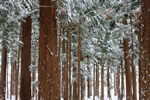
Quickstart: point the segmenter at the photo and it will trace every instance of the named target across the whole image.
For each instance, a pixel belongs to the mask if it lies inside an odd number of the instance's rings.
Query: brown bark
[[[85,94],[85,78],[83,74],[81,74],[81,100],[84,100]]]
[[[88,92],[87,90],[88,94],[87,92],[88,96],[89,99],[91,95],[90,96],[91,92],[90,94],[90,79],[88,75],[87,84]]]
[[[131,79],[131,73],[130,69],[129,56],[129,47],[128,40],[124,38],[123,41],[124,48],[123,46],[124,54],[125,68],[126,82],[126,100],[132,100],[132,92]]]
[[[12,56],[11,61],[11,91],[10,98],[12,98],[12,95],[15,95],[15,85],[16,83],[15,82],[16,78],[15,80],[16,76],[16,61],[13,61],[14,56],[13,58]]]
[[[68,88],[69,90],[68,85],[68,67],[69,57],[68,53],[69,51],[68,42],[68,38],[66,41],[66,64],[64,65],[66,65],[64,69],[64,75],[65,73],[64,78],[65,78],[64,89],[64,100],[68,100]],[[70,34],[67,33],[67,39],[69,36],[68,35]]]
[[[89,61],[89,57],[87,55],[87,69],[89,74],[87,78],[87,94],[89,99],[91,95],[92,97],[92,93],[91,89],[92,91],[91,83],[90,72]]]
[[[7,77],[6,75],[7,80],[6,83],[7,81],[6,85],[7,83],[6,89],[7,87],[7,98],[9,98],[9,80],[8,82],[9,78],[9,67],[8,65],[6,70],[7,74]]]
[[[95,79],[95,66],[94,64],[93,71],[93,100],[95,100],[95,87],[96,89],[95,84],[96,86],[95,82],[96,84]]]
[[[49,6],[47,7],[40,7],[40,37],[39,54],[39,66],[38,70],[39,74],[39,88],[38,99],[51,100],[59,100],[59,85],[58,68],[58,64],[57,47],[57,41],[56,24],[56,2],[51,0],[40,0],[40,5],[45,6]]]
[[[66,76],[65,78],[66,72],[65,73],[66,69],[65,71],[66,67],[66,59],[63,59],[62,68],[62,98],[64,98],[65,100],[66,94],[66,82],[65,84],[66,80]],[[67,40],[63,39],[62,44],[62,53],[65,54],[66,52],[66,41]],[[63,30],[63,36],[65,37],[64,27]]]
[[[139,32],[139,36],[140,48],[139,61],[138,65],[139,65],[138,73],[139,75],[139,82],[138,80],[139,84],[139,100],[141,100],[141,83],[142,85],[141,81],[142,83],[141,78],[142,80],[141,75],[142,70],[141,70],[142,56],[142,32]],[[141,30],[141,29],[140,28],[140,30]]]
[[[32,21],[30,16],[29,15],[26,19],[25,17],[25,21],[27,22],[23,22],[22,29],[22,42],[24,43],[22,48],[21,51],[21,80],[20,95],[20,99],[23,100],[30,100],[31,98],[31,74],[29,70],[29,67],[31,63],[31,35]]]
[[[104,65],[103,63],[101,70],[101,100],[104,100]]]
[[[141,91],[142,91],[141,94],[141,100],[149,100],[150,98],[150,87],[149,89],[150,85],[150,33],[149,35],[150,31],[150,26],[149,28],[150,22],[150,15],[149,11],[150,7],[149,4],[150,6],[150,0],[142,0],[142,12],[141,17],[142,15],[142,22],[143,20],[142,25],[143,23],[142,32],[142,52],[141,56],[142,54],[141,67]]]
[[[110,86],[110,70],[109,72],[110,68],[108,66],[107,69],[107,95],[109,99],[111,99]]]
[[[79,18],[79,22],[78,33],[78,100],[80,100],[80,86],[81,88],[80,83],[80,68],[81,54],[81,42],[80,29],[80,23],[81,25],[80,20]]]
[[[96,68],[96,91],[95,95],[99,97],[99,67],[97,63]]]
[[[5,100],[5,95],[6,85],[5,87],[6,81],[6,72],[7,58],[7,53],[6,42],[5,44],[6,40],[3,40],[3,44],[2,53],[2,59],[1,72],[0,86],[0,98],[1,100]]]
[[[124,94],[124,74],[123,61],[121,59],[121,95],[120,100],[123,100]]]
[[[69,49],[69,100],[72,100],[72,82],[71,79],[72,81],[71,74],[72,74],[71,67],[71,63],[72,65],[71,60],[71,34],[69,32],[69,43],[68,41]]]
[[[77,100],[78,96],[77,98],[77,87],[78,89],[77,85],[77,81],[75,81],[77,80],[73,81],[73,100]],[[76,79],[77,77],[76,72],[77,74],[77,71],[74,65],[73,68],[73,78]]]
[[[120,100],[120,66],[118,66],[117,71],[117,88],[118,100]]]
[[[10,78],[11,76],[10,88],[10,99],[12,99],[12,83],[13,71],[13,66],[14,68],[13,63],[12,59],[13,59],[11,56],[11,74]]]

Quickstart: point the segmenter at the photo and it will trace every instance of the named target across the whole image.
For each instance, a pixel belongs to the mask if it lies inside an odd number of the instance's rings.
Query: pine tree
[[[7,63],[7,54],[6,41],[7,35],[6,31],[7,33],[6,29],[3,33],[3,38],[2,45],[3,43],[2,54],[2,60],[1,71],[1,75],[0,79],[1,77],[0,82],[0,99],[5,100],[5,96],[6,86],[5,87],[6,83],[6,71],[7,67],[6,69],[7,65],[6,67]]]
[[[56,24],[56,1],[48,0],[40,0],[40,5],[43,7],[40,7],[40,35],[39,52],[39,69],[38,67],[39,88],[38,99],[51,100],[59,100],[59,84],[58,69],[58,65],[57,48],[57,41]]]
[[[31,98],[31,76],[30,67],[29,69],[31,62],[31,35],[32,23],[31,16],[29,16],[26,18],[23,19],[27,22],[23,22],[22,27],[22,38],[23,46],[21,50],[21,80],[20,95],[20,99],[23,100],[28,100],[26,99],[30,100]]]
[[[142,0],[142,15],[141,13],[143,27],[142,28],[142,39],[141,37],[142,41],[142,51],[141,56],[142,54],[141,67],[141,73],[140,71],[141,77],[141,98],[139,99],[143,100],[147,100],[150,99],[150,87],[149,89],[150,85],[150,67],[149,69],[150,65],[150,45],[149,47],[150,43],[150,36],[149,31],[150,33],[150,26],[149,28],[150,23],[149,18],[150,20],[150,14],[148,10],[150,9],[150,1],[148,0]]]
[[[130,68],[129,55],[128,57],[129,53],[129,47],[128,40],[126,39],[123,40],[124,50],[124,54],[125,68],[126,82],[126,99],[128,100],[132,100],[132,92],[131,79],[131,73]]]

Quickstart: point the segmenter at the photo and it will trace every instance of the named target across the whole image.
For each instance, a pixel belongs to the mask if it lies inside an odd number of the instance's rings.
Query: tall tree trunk
[[[11,91],[10,98],[12,98],[12,95],[15,95],[15,85],[16,71],[16,61],[13,61],[14,57],[12,57],[11,60]]]
[[[97,63],[96,68],[96,91],[95,95],[98,96],[99,99],[99,67]]]
[[[124,55],[125,67],[126,83],[126,100],[132,100],[132,92],[131,79],[131,73],[130,69],[129,56],[129,47],[128,40],[124,38],[123,41],[124,49],[123,47],[124,51]]]
[[[11,74],[10,79],[11,77],[10,86],[10,99],[12,99],[12,81],[13,77],[12,79],[13,75],[13,68],[14,68],[12,59],[14,58],[12,57],[10,58],[11,62],[11,72],[10,70]]]
[[[80,25],[81,23],[79,18],[79,22],[78,33],[78,100],[80,100],[80,68],[81,54],[81,40],[80,31],[81,33],[80,29]]]
[[[20,99],[23,100],[30,100],[31,98],[31,74],[29,70],[29,67],[31,63],[31,33],[32,25],[32,21],[30,16],[29,16],[26,18],[25,19],[26,22],[23,22],[22,29],[22,42],[24,43],[22,48],[21,51],[21,80],[20,95]]]
[[[101,69],[101,100],[104,100],[104,62]]]
[[[65,68],[66,70],[66,59],[63,59],[62,68],[62,98],[64,98],[65,100],[66,94],[66,82],[65,84],[66,80],[66,75],[65,77],[66,73],[65,70],[66,72]],[[62,45],[62,52],[65,56],[66,50],[66,42],[65,38],[63,38]],[[65,37],[64,27],[63,30],[63,37]]]
[[[39,92],[38,99],[41,100],[41,99],[48,100],[59,100],[59,85],[58,68],[58,64],[57,47],[57,40],[56,23],[56,1],[50,0],[40,0],[40,5],[45,6],[47,7],[40,7],[40,34],[39,57],[39,66],[38,70],[39,74]]]
[[[110,70],[109,72],[110,68],[111,67],[107,66],[107,95],[109,99],[111,99],[110,86]]]
[[[6,40],[2,40],[4,41],[1,43],[3,43],[2,54],[2,59],[1,72],[0,86],[0,98],[1,100],[5,100],[5,93],[6,87],[5,89],[6,79],[6,72],[7,58],[7,51],[6,44]],[[6,33],[2,34],[5,35],[5,34]]]
[[[77,98],[77,87],[78,89],[77,84],[77,80],[73,81],[73,100],[77,100],[78,96]],[[77,77],[76,72],[77,74],[77,71],[74,65],[73,68],[73,78],[76,79]]]
[[[89,63],[89,57],[87,55],[87,69],[89,74],[87,78],[87,95],[89,99],[91,95],[92,97],[92,90],[91,92],[92,89],[91,84],[91,80],[90,75],[91,75]]]
[[[81,100],[84,100],[85,94],[85,77],[82,73],[81,75]]]
[[[65,75],[64,76],[65,80],[64,89],[64,94],[65,92],[64,96],[64,100],[68,100],[68,69],[69,55],[68,54],[69,50],[68,43],[68,39],[66,41],[66,65],[64,69],[64,73]],[[69,33],[67,33],[67,38],[70,38],[69,37]]]
[[[143,41],[142,36],[141,27],[140,29],[139,36],[138,34],[140,44],[140,48],[139,61],[138,65],[139,65],[138,73],[139,75],[139,82],[138,80],[139,84],[139,100],[141,100],[141,81],[142,83],[141,78],[142,80],[141,76],[142,72],[141,74],[142,70],[141,70],[142,56],[142,46],[143,42],[142,39]]]
[[[6,85],[7,89],[7,98],[9,98],[9,67],[10,66],[6,65],[7,66],[6,70],[7,74],[6,79],[7,77],[7,82],[6,80],[7,84],[6,82],[7,86]]]
[[[69,100],[72,100],[72,82],[71,79],[72,81],[71,74],[72,74],[71,67],[71,63],[72,65],[71,60],[71,33],[69,33],[69,43],[68,41],[69,49]]]
[[[150,22],[150,15],[149,11],[150,7],[149,4],[150,6],[150,0],[142,0],[142,12],[141,17],[142,15],[142,22],[143,20],[142,25],[143,23],[142,32],[142,52],[141,56],[142,54],[141,70],[141,92],[142,90],[141,95],[141,100],[146,100],[150,99],[150,87],[149,89],[150,85],[150,33],[149,35],[150,31],[150,26],[149,28]]]
[[[124,74],[123,61],[121,59],[121,95],[120,100],[123,100],[124,94]]]
[[[120,66],[118,66],[117,71],[117,90],[118,96],[118,100],[120,100]]]
[[[95,82],[96,84],[95,79],[95,64],[93,67],[93,100],[95,100],[95,87],[96,89],[95,84],[96,86]]]

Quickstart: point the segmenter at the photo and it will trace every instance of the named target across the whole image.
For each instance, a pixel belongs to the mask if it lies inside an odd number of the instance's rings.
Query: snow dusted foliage
[[[1,32],[0,37],[2,40],[6,40],[7,42],[7,47],[9,51],[10,51],[12,56],[16,57],[17,53],[17,49],[19,48],[15,48],[19,45],[23,45],[21,41],[19,39],[19,35],[21,31],[21,22],[25,20],[22,18],[24,18],[30,15],[34,14],[36,17],[37,15],[36,20],[37,18],[38,20],[38,14],[39,16],[38,12],[39,8],[38,0],[1,0],[0,3],[0,30]],[[3,33],[5,30],[6,34],[4,37]],[[37,34],[38,29],[34,29],[34,32],[35,30]],[[39,22],[37,20],[35,21]],[[35,25],[34,28],[36,27]]]
[[[81,73],[87,76],[92,74],[86,68],[87,62],[88,62],[91,69],[97,62],[101,68],[102,63],[106,61],[111,65],[111,69],[113,69],[119,65],[122,58],[123,60],[123,48],[122,41],[124,37],[131,41],[131,36],[133,35],[133,41],[135,58],[136,66],[138,57],[139,49],[136,49],[139,47],[138,40],[138,33],[135,32],[140,28],[138,18],[140,14],[139,0],[135,0],[134,2],[119,0],[57,0],[57,28],[58,36],[60,33],[60,17],[62,12],[64,13],[63,22],[63,26],[65,35],[61,36],[61,40],[67,40],[66,33],[67,35],[67,27],[71,27],[70,33],[72,38],[72,52],[71,50],[72,56],[72,66],[77,65],[77,51],[78,43],[77,45],[78,37],[78,28],[81,27],[81,49],[83,61],[82,59],[81,64],[81,70],[86,70]],[[34,45],[37,44],[38,45],[39,29],[39,7],[43,5],[39,5],[39,0],[0,0],[0,38],[7,41],[7,47],[11,53],[12,56],[16,57],[17,53],[17,49],[16,46],[23,45],[19,38],[21,23],[24,19],[22,18],[32,15],[32,60],[34,60],[35,55],[36,57],[36,64],[31,64],[31,73],[38,68],[38,46]],[[62,63],[66,59],[66,55],[61,52],[60,59]],[[122,18],[126,18],[128,24],[124,25],[122,22]],[[3,34],[4,30],[8,34],[4,36]],[[129,56],[131,56],[133,52],[131,50]],[[34,54],[36,48],[37,55]],[[87,60],[87,56],[90,59],[89,62]],[[132,20],[132,25],[130,24],[130,20]],[[79,20],[82,22],[79,24]]]
[[[138,37],[136,33],[135,35],[135,30],[139,29],[138,28],[135,19],[135,10],[138,11],[137,9],[139,5],[139,0],[135,0],[134,2],[127,1],[125,2],[121,0],[58,0],[58,14],[62,14],[60,13],[64,10],[66,18],[65,21],[68,21],[68,23],[74,24],[74,29],[71,31],[72,39],[76,39],[76,40],[73,40],[73,45],[72,52],[76,52],[77,49],[77,36],[79,24],[78,23],[80,18],[81,22],[80,26],[81,28],[81,38],[82,38],[81,42],[82,42],[81,46],[83,59],[86,59],[87,56],[90,57],[91,63],[94,64],[98,62],[101,63],[100,59],[106,60],[105,59],[109,60],[113,68],[117,67],[120,63],[120,60],[123,59],[123,47],[122,43],[123,38],[127,38],[131,40],[131,35],[133,34],[134,46],[138,48]],[[127,25],[122,24],[122,18],[127,18]],[[138,55],[138,49],[135,48],[135,54]],[[86,60],[83,60],[82,63],[86,65]],[[130,23],[130,16],[132,19],[132,26]],[[136,59],[135,63],[138,60]],[[132,54],[131,51],[130,54]],[[130,43],[131,46],[131,41]]]

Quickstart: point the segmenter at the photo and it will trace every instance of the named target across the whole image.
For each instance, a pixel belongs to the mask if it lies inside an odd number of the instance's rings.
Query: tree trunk
[[[150,31],[150,26],[149,28],[150,22],[150,15],[149,11],[150,7],[149,4],[150,6],[150,0],[142,0],[142,12],[141,17],[142,15],[142,22],[143,20],[142,25],[143,23],[142,32],[142,52],[141,56],[142,54],[141,70],[141,92],[142,90],[141,95],[141,100],[149,100],[150,98],[150,87],[149,89],[150,85],[150,33],[149,35]]]
[[[7,82],[6,80],[7,84],[6,82],[7,86],[6,85],[7,89],[7,98],[9,98],[9,66],[7,66],[6,70],[7,74],[6,79],[7,77]]]
[[[41,100],[41,99],[48,100],[59,100],[59,85],[58,68],[58,64],[57,47],[57,40],[56,23],[56,2],[51,0],[40,0],[40,5],[45,6],[50,6],[48,7],[40,7],[40,34],[39,57],[39,66],[38,70],[39,74],[39,92],[38,99]]]
[[[120,100],[123,100],[124,94],[124,72],[123,65],[123,61],[121,59],[121,95]]]
[[[12,56],[11,61],[11,91],[10,98],[12,98],[12,95],[15,95],[15,85],[16,83],[15,82],[16,78],[15,80],[16,76],[16,61],[13,61],[14,56],[13,58]]]
[[[5,100],[5,93],[6,87],[5,89],[6,85],[5,87],[6,81],[6,72],[7,58],[7,51],[6,44],[6,40],[3,40],[3,44],[2,53],[2,59],[1,72],[0,86],[0,100]],[[5,33],[4,32],[4,34],[5,34]]]
[[[85,77],[82,73],[81,75],[81,100],[84,100],[85,94]]]
[[[118,100],[120,100],[120,66],[118,66],[117,71],[117,90],[118,96]]]
[[[101,100],[104,100],[104,65],[103,63],[101,70]]]
[[[131,73],[130,69],[129,56],[129,47],[128,40],[124,38],[123,41],[124,49],[123,47],[124,51],[124,55],[125,67],[126,83],[126,100],[132,100],[132,92],[131,79]]]
[[[71,67],[71,63],[72,65],[71,60],[71,34],[69,32],[69,44],[68,42],[69,48],[69,100],[72,100],[72,82],[71,79],[72,81],[71,74],[72,74]]]
[[[76,81],[78,80],[74,80],[73,83],[73,100],[77,100],[78,96],[77,98],[77,90],[78,86],[77,88],[77,82]],[[73,78],[76,79],[77,77],[76,72],[77,74],[77,71],[74,65],[73,68]]]
[[[109,99],[111,99],[110,86],[110,70],[109,72],[110,69],[108,65],[107,68],[107,95]]]
[[[81,54],[81,42],[80,29],[80,23],[81,25],[80,20],[79,18],[79,22],[78,33],[78,100],[80,100],[80,68]]]
[[[69,58],[68,54],[69,50],[68,43],[68,38],[66,41],[66,61],[65,65],[66,65],[64,69],[64,76],[65,80],[64,87],[64,100],[68,100],[68,66]],[[69,36],[68,37],[69,33],[67,33],[67,34],[67,39]]]
[[[95,84],[96,86],[95,82],[96,84],[95,79],[95,64],[93,67],[93,100],[95,100],[95,87],[96,89]]]
[[[87,69],[89,74],[87,78],[87,95],[89,99],[91,95],[92,97],[92,90],[91,92],[92,89],[91,84],[91,80],[90,75],[91,75],[89,63],[89,57],[87,55]]]
[[[99,99],[99,67],[97,63],[96,68],[96,90],[95,95],[98,96]]]
[[[32,21],[30,16],[29,16],[26,18],[25,19],[26,22],[23,22],[22,29],[22,42],[24,43],[22,48],[21,51],[21,80],[20,95],[20,99],[23,100],[30,100],[31,98],[31,74],[29,70],[29,67],[31,63],[31,35],[32,25]]]
[[[65,100],[66,96],[66,75],[65,77],[66,73],[65,70],[66,72],[66,59],[63,59],[62,68],[62,98],[64,98]],[[63,38],[62,45],[62,53],[65,54],[66,54],[66,42],[65,38]],[[63,37],[65,37],[64,27],[63,30]]]

